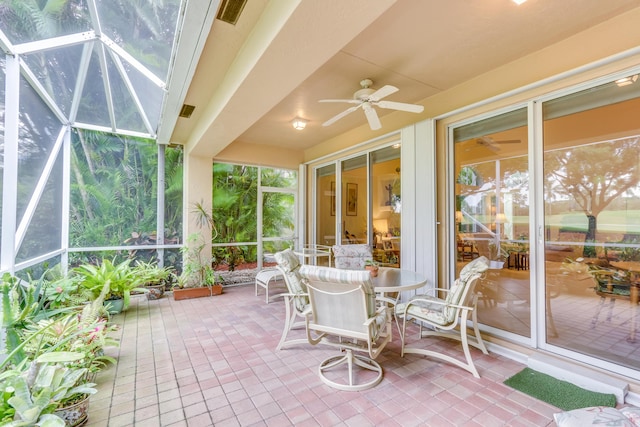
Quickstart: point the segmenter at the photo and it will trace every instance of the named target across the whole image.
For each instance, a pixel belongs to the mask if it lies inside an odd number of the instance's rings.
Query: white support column
[[[166,145],[162,144],[157,144],[157,221],[156,234],[157,236],[156,245],[164,245],[165,215],[165,157]],[[157,248],[157,262],[159,267],[164,267],[164,248]]]
[[[415,228],[415,235],[416,271],[424,274],[428,280],[428,286],[436,286],[438,271],[437,267],[438,263],[437,235],[438,229],[436,183],[436,176],[437,170],[435,148],[435,122],[432,118],[416,124],[415,129],[415,208],[416,217]],[[402,159],[407,158],[403,152]],[[403,210],[405,197],[403,195]],[[403,228],[403,241],[405,232]],[[403,137],[403,148],[405,143]]]
[[[20,76],[19,57],[6,55],[5,96],[4,150],[3,190],[2,195],[3,199],[2,220],[3,230],[1,244],[0,266],[3,271],[7,271],[13,274],[15,270],[15,242],[17,196],[18,158],[19,112],[19,102]]]
[[[63,250],[61,257],[61,264],[62,270],[65,274],[68,270],[69,229],[70,217],[70,188],[71,172],[71,127],[67,124],[62,148],[63,152],[63,170],[62,213],[61,236],[61,247]]]

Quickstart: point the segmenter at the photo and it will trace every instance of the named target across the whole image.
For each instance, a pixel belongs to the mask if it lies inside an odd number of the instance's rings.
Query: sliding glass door
[[[478,286],[480,298],[478,317],[480,322],[493,328],[526,337],[531,337],[530,269],[531,265],[529,238],[529,182],[527,128],[527,111],[523,108],[514,111],[461,126],[453,130],[454,145],[455,183],[455,237],[456,277],[464,265],[481,256],[487,257],[491,262],[491,268]]]
[[[400,143],[374,149],[315,169],[315,243],[324,245],[345,244],[371,244],[374,259],[383,266],[400,268],[401,258],[400,248],[402,207],[401,198],[401,168]],[[341,171],[337,176],[336,170]]]
[[[640,126],[638,119],[640,112],[640,86],[631,75],[627,80],[613,82],[543,103],[544,159],[544,218],[546,305],[547,313],[546,342],[554,346],[634,369],[640,369],[638,328],[640,324],[638,298],[640,283]]]

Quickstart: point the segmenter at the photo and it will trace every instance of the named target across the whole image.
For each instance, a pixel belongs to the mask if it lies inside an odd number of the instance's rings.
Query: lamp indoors
[[[292,125],[294,129],[298,130],[302,130],[306,127],[307,121],[307,120],[297,117],[292,120]]]

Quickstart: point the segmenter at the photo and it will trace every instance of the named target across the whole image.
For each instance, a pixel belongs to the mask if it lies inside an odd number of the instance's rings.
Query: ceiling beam
[[[354,0],[347,2],[339,0],[326,0],[321,2],[293,0],[270,1],[245,43],[238,51],[223,80],[206,106],[186,144],[187,152],[198,156],[213,157],[233,141],[271,109],[390,7],[394,4],[396,0],[388,0],[373,2],[365,0]],[[284,74],[287,78],[278,78]]]

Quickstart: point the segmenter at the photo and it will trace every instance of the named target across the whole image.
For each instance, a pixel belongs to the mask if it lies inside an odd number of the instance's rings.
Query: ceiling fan
[[[512,144],[522,142],[519,140],[495,140],[488,136],[483,136],[477,139],[476,138],[476,143],[487,148],[492,151],[496,152],[500,150],[500,144]]]
[[[374,107],[376,106],[382,108],[417,113],[423,112],[424,107],[420,105],[396,102],[392,101],[384,101],[382,99],[398,91],[398,88],[390,85],[386,85],[381,88],[376,90],[370,87],[374,83],[369,79],[364,79],[359,83],[363,88],[355,92],[352,99],[327,99],[319,100],[319,102],[339,102],[356,104],[323,123],[323,126],[328,126],[358,109],[362,108],[364,112],[371,129],[376,130],[381,128],[380,120]]]

